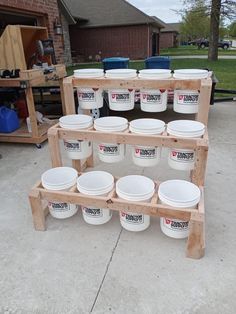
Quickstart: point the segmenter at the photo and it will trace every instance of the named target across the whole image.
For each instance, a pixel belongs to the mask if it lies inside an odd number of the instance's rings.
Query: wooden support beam
[[[35,189],[32,189],[29,194],[29,199],[31,207],[33,220],[34,226],[36,230],[40,231],[44,231],[46,230],[45,217],[45,213],[43,208],[39,190]]]
[[[55,127],[51,127],[48,131],[48,138],[50,155],[51,157],[52,167],[61,167],[62,165],[61,153],[60,150],[58,133],[56,128]]]
[[[65,98],[66,104],[66,115],[73,114],[77,113],[76,112],[75,107],[74,95],[74,91],[72,83],[72,78],[70,77],[68,77],[63,79],[63,93]]]

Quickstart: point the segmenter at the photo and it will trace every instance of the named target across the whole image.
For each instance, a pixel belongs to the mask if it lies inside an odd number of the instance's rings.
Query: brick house
[[[74,25],[70,25],[70,39],[73,61],[76,62],[87,60],[97,60],[113,56],[121,56],[128,57],[132,59],[141,59],[158,54],[160,47],[159,41],[160,35],[160,29],[165,25],[160,21],[158,21],[147,15],[126,1],[124,0],[63,0],[66,4],[73,16],[78,22]]]
[[[166,23],[164,28],[161,30],[160,41],[160,48],[173,48],[178,46],[179,44],[179,29],[180,23]]]
[[[60,63],[71,63],[71,56],[70,47],[69,32],[68,25],[75,23],[75,21],[66,6],[63,0],[49,0],[51,1],[43,0],[0,0],[0,36],[8,24],[13,24],[45,26],[48,28],[49,36],[53,39],[57,62]],[[63,29],[63,34],[56,34],[55,28],[56,24],[62,25]]]

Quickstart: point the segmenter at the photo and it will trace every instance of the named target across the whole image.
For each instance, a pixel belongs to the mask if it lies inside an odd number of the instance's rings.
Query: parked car
[[[228,41],[224,41],[222,40],[218,42],[218,48],[221,48],[225,50],[229,48],[230,47],[230,43]],[[198,41],[198,47],[203,49],[207,47],[209,47],[209,41],[205,39],[203,40]]]

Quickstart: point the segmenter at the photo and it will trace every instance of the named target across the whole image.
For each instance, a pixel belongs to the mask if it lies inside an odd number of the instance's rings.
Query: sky
[[[147,14],[149,15],[156,16],[162,20],[167,23],[171,23],[178,22],[181,20],[180,16],[171,10],[178,10],[182,8],[183,4],[182,5],[182,0],[129,0],[130,3]]]

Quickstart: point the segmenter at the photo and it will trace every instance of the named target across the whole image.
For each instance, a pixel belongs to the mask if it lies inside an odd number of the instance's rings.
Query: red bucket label
[[[92,208],[82,207],[82,210],[85,215],[89,217],[98,218],[102,217],[103,215],[103,213],[102,209],[94,208]]]
[[[78,97],[79,101],[88,102],[95,102],[96,100],[96,93],[92,91],[88,92],[78,92]]]
[[[55,211],[62,212],[70,210],[70,207],[68,203],[59,203],[49,202],[48,204],[49,208]]]
[[[123,212],[121,212],[120,215],[121,220],[127,223],[133,224],[137,225],[145,223],[144,222],[144,215],[142,214],[131,214]]]
[[[132,95],[128,92],[112,92],[111,95],[111,102],[114,103],[129,103],[131,99],[130,100],[130,95]]]
[[[172,150],[170,153],[170,157],[173,161],[180,162],[194,162],[195,158],[195,154],[194,151],[188,151],[176,150]]]
[[[192,105],[198,104],[199,95],[197,94],[179,94],[177,98],[177,103],[183,105],[193,104]]]
[[[101,144],[99,146],[99,153],[103,155],[110,156],[116,156],[120,154],[120,146],[118,145],[111,145],[113,144],[109,145]]]
[[[173,220],[166,218],[164,218],[163,221],[163,225],[167,228],[173,231],[184,231],[188,230],[188,223],[190,222],[186,221],[179,221]]]
[[[156,158],[157,154],[157,149],[155,148],[143,148],[135,147],[134,150],[134,155],[136,158],[145,159],[152,159]]]
[[[161,104],[162,102],[162,95],[160,94],[153,94],[145,93],[141,93],[141,99],[143,103],[148,104]]]

